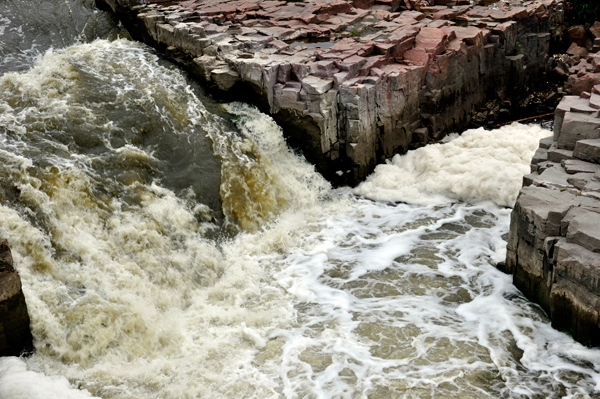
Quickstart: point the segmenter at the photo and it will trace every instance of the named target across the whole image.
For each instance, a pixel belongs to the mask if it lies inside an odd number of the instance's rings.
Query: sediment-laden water
[[[513,125],[494,131],[473,131],[392,159],[358,188],[333,190],[311,166],[286,147],[280,128],[268,117],[244,103],[216,104],[179,70],[143,45],[130,41],[109,16],[93,8],[92,2],[62,1],[29,2],[14,0],[0,4],[0,237],[8,237],[29,307],[36,351],[32,358],[0,358],[0,398],[425,398],[600,398],[600,351],[584,347],[551,327],[545,314],[515,289],[510,278],[493,267],[504,259],[510,209],[539,138],[551,134],[536,126]]]

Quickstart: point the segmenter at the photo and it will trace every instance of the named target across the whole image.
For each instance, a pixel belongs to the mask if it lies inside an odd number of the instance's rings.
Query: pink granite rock
[[[567,34],[570,42],[582,47],[586,46],[587,36],[586,32],[585,27],[581,25],[576,25],[578,26],[573,26],[568,29]]]
[[[582,57],[586,57],[588,54],[588,50],[584,47],[579,46],[577,43],[573,42],[566,52],[567,54]]]
[[[582,76],[571,75],[568,79],[566,85],[565,83],[565,88],[567,92],[574,95],[578,95],[585,91],[590,92],[594,86],[600,84],[600,73],[588,73]]]
[[[422,28],[416,37],[415,42],[415,48],[421,48],[434,55],[440,54],[446,49],[448,42],[448,35],[442,30],[438,28]]]

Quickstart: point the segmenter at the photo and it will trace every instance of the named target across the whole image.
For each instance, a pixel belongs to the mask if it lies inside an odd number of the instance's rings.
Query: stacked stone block
[[[506,271],[514,275],[514,283],[526,296],[540,304],[550,317],[554,326],[571,334],[582,343],[594,346],[600,345],[600,125],[599,106],[591,98],[600,95],[600,86],[594,86],[591,93],[564,97],[555,112],[554,135],[540,141],[540,146],[532,161],[532,173],[524,177],[524,187],[521,191],[511,216],[511,224],[507,250]]]

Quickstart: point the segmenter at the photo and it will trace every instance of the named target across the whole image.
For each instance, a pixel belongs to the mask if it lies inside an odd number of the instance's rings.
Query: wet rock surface
[[[595,346],[600,345],[600,129],[599,109],[592,107],[590,97],[585,96],[565,96],[555,111],[554,136],[543,140],[531,164],[532,173],[524,177],[524,187],[521,191],[511,216],[511,225],[507,249],[506,271],[514,275],[514,283],[526,296],[540,304],[551,318],[554,326],[571,334],[583,344]],[[598,91],[600,86],[594,86],[593,91]]]
[[[484,125],[488,120],[507,114],[509,104],[526,96],[538,86],[546,84],[546,75],[552,68],[549,52],[550,42],[565,19],[561,0],[504,1],[484,6],[472,6],[470,1],[400,0],[310,0],[296,1],[206,0],[167,1],[157,0],[99,0],[116,12],[134,37],[153,45],[184,65],[206,84],[216,96],[250,102],[272,115],[283,128],[290,145],[300,150],[328,179],[338,184],[356,184],[371,172],[376,164],[393,155],[438,140],[449,132],[461,130],[473,122]]]
[[[0,239],[0,356],[17,356],[21,354],[32,350],[32,338],[30,330],[30,321],[23,293],[21,287],[21,281],[17,272],[14,268],[11,252],[6,239]]]

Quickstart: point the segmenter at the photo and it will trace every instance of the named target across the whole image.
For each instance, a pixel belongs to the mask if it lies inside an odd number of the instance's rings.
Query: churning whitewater
[[[531,126],[512,124],[490,132],[482,128],[465,132],[460,136],[453,134],[445,138],[442,143],[429,145],[410,152],[403,156],[397,155],[386,164],[379,165],[371,176],[355,190],[356,193],[376,200],[391,201],[404,201],[416,204],[427,204],[444,203],[450,200],[490,200],[501,206],[514,206],[523,176],[529,172],[532,155],[538,147],[539,139],[549,136],[549,132],[538,126]]]
[[[78,18],[72,28],[79,39],[32,56],[42,45],[18,30],[17,18],[0,16],[0,28],[28,38],[4,67],[0,80],[0,235],[9,239],[29,309],[36,352],[29,358],[0,358],[0,399],[326,398],[600,398],[600,351],[586,348],[551,327],[541,308],[527,301],[494,265],[504,260],[510,210],[539,139],[552,133],[537,126],[512,125],[495,131],[476,130],[392,159],[357,189],[333,189],[311,166],[289,149],[276,122],[245,103],[216,104],[179,70],[147,47],[124,38],[117,27],[101,26],[99,39],[79,35],[94,21],[109,20],[101,12],[73,1],[53,3],[58,17],[66,4]],[[7,7],[21,6],[20,0],[10,0]]]

